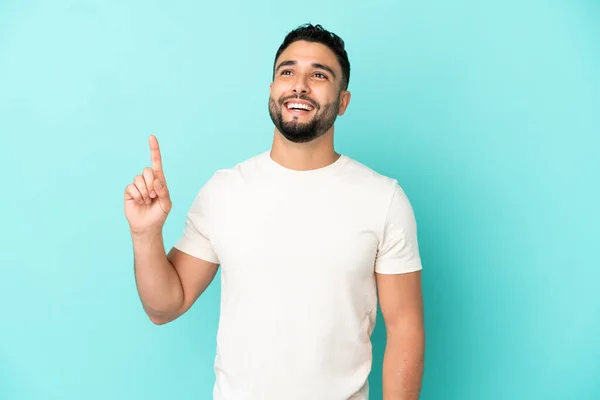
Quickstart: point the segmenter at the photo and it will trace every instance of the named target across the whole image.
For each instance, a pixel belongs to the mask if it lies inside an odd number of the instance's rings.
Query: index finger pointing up
[[[162,167],[162,162],[159,145],[157,139],[154,135],[150,135],[149,141],[151,152],[151,156],[152,168],[155,174],[155,177],[164,181],[164,175]]]

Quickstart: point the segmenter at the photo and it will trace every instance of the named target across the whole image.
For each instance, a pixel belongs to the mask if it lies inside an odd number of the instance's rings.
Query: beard
[[[277,103],[271,96],[269,99],[269,113],[272,121],[280,133],[288,140],[295,143],[307,143],[325,134],[333,125],[337,117],[337,111],[339,108],[340,100],[322,106],[314,100],[304,96],[289,96],[291,97],[283,98]],[[315,107],[316,112],[311,121],[304,123],[299,122],[297,117],[293,117],[292,121],[284,121],[282,115],[283,103],[290,98],[302,99],[311,102]]]

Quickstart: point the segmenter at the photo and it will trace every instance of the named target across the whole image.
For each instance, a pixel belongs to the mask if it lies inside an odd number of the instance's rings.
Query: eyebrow
[[[326,65],[318,63],[313,63],[312,66],[313,68],[320,69],[324,70],[328,72],[335,78],[336,78],[336,76],[335,72],[331,68]],[[277,67],[275,71],[276,72],[281,68],[285,66],[288,66],[297,65],[297,61],[291,60],[287,60],[282,62],[277,66]]]

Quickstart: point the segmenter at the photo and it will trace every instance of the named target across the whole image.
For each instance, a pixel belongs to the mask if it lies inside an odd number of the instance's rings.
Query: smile
[[[289,110],[302,110],[311,111],[315,108],[311,106],[311,105],[303,103],[298,103],[290,102],[286,104],[286,108]]]

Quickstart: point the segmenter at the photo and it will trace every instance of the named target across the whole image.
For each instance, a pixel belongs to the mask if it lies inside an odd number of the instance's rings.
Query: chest
[[[377,252],[379,223],[365,201],[350,198],[344,192],[314,191],[309,194],[293,191],[271,191],[268,195],[249,191],[234,198],[227,199],[214,223],[211,240],[221,262],[223,273],[240,277],[250,273],[253,277],[260,275],[266,278],[276,276],[293,276],[298,279],[309,278],[317,275],[339,279],[367,279],[373,274],[375,257]]]

